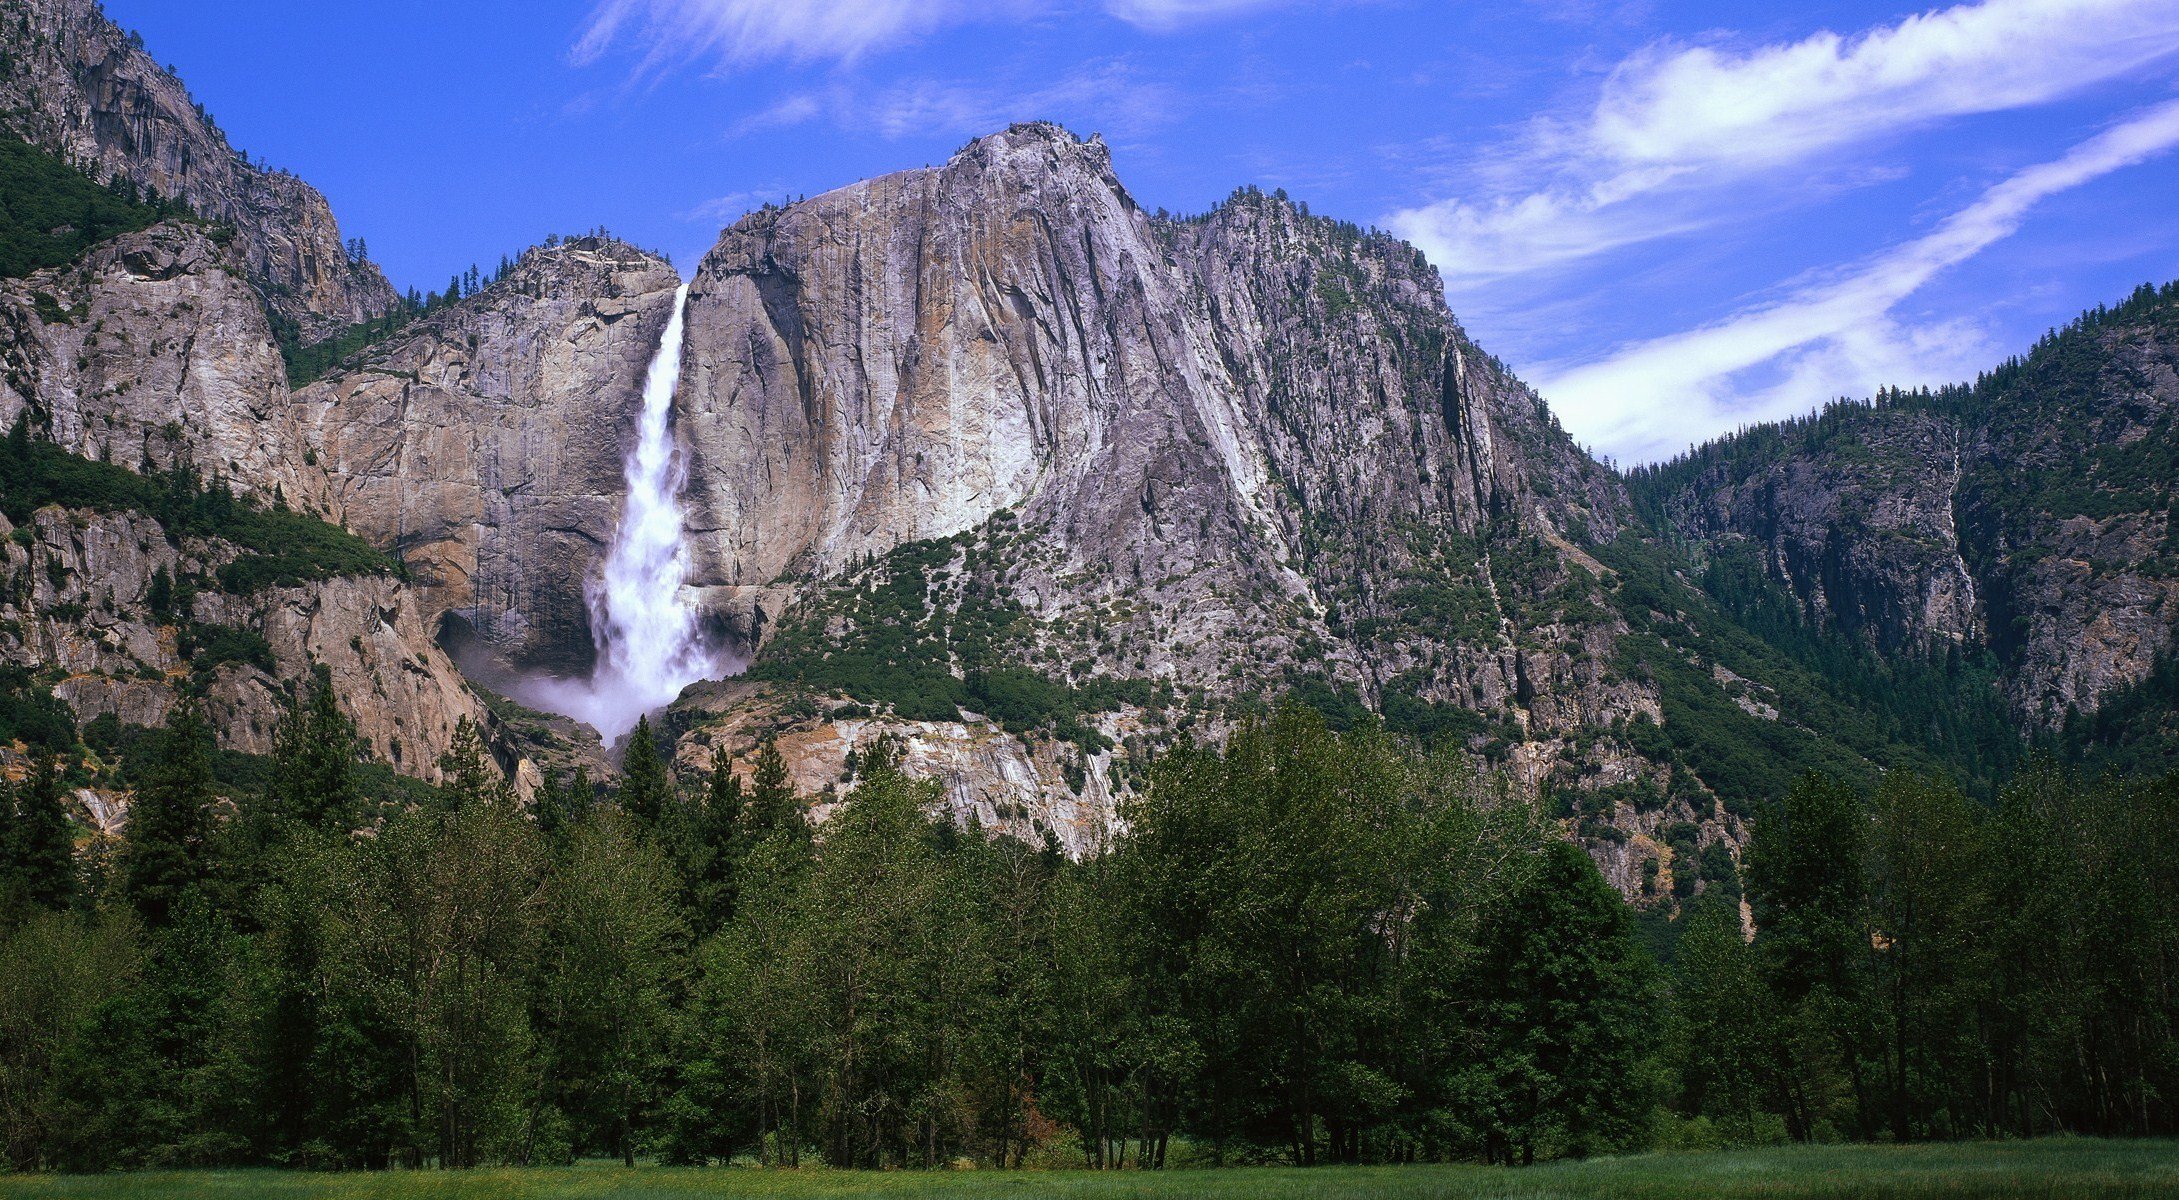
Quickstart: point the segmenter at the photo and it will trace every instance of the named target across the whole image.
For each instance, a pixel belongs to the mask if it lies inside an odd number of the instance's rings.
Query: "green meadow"
[[[2179,1141],[2059,1140],[1914,1146],[1804,1147],[1569,1161],[1521,1169],[1462,1166],[1190,1169],[1161,1172],[983,1171],[857,1172],[817,1169],[623,1167],[591,1163],[567,1168],[320,1174],[258,1170],[0,1178],[0,1194],[14,1200],[400,1200],[448,1197],[466,1200],[657,1200],[757,1197],[815,1200],[900,1196],[928,1200],[1233,1200],[1292,1197],[1313,1200],[1479,1200],[1490,1198],[1653,1200],[1856,1200],[1940,1198],[2179,1198]]]

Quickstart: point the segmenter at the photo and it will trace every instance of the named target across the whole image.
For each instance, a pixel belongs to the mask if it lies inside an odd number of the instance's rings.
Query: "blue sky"
[[[1243,183],[1284,188],[1318,210],[1415,239],[1446,274],[1450,301],[1478,341],[1538,385],[1582,442],[1625,461],[1655,458],[1742,423],[1803,411],[1830,397],[1967,378],[2088,307],[2179,270],[2179,0],[1999,0],[1926,10],[1881,3],[1728,4],[1505,0],[379,0],[366,4],[283,0],[107,0],[108,12],[178,71],[242,148],[316,182],[400,285],[436,289],[455,271],[600,223],[689,267],[742,209],[945,158],[969,137],[1033,116],[1107,135],[1120,174],[1144,206],[1198,212]]]

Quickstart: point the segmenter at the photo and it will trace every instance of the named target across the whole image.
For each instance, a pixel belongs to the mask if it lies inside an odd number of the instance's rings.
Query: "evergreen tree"
[[[201,892],[212,876],[212,808],[216,800],[212,760],[212,735],[195,698],[185,698],[173,709],[161,740],[158,759],[132,801],[124,857],[124,893],[149,928],[162,928],[186,898]]]
[[[5,828],[5,878],[0,878],[0,891],[7,899],[57,911],[69,906],[76,894],[77,884],[73,827],[64,807],[58,760],[49,755],[40,756],[24,786],[6,789],[13,797],[13,818]],[[0,806],[7,806],[11,795],[0,792]]]
[[[1954,1110],[1961,1081],[1972,1079],[1983,1061],[1976,1022],[1986,999],[1988,906],[1985,901],[1981,832],[1971,803],[1960,790],[1894,771],[1877,792],[1865,865],[1870,918],[1868,992],[1882,1027],[1872,1037],[1885,1096],[1881,1121],[1896,1142],[1972,1132],[1971,1116]]]
[[[1635,939],[1629,911],[1581,848],[1565,841],[1552,841],[1529,876],[1490,923],[1475,964],[1478,1060],[1464,1075],[1464,1090],[1487,1161],[1528,1164],[1543,1156],[1608,1151],[1634,1146],[1652,1104],[1646,1062],[1656,1007],[1651,964]]]
[[[275,737],[270,785],[272,809],[284,820],[309,829],[344,833],[357,823],[362,808],[356,774],[364,753],[353,722],[340,710],[329,672],[322,666],[315,671],[308,691],[292,698]]]
[[[654,840],[622,814],[608,810],[574,826],[549,882],[542,948],[541,1038],[547,1085],[541,1098],[570,1123],[575,1151],[613,1153],[632,1166],[643,1141],[643,1129],[667,1073],[665,1037],[685,933],[675,902],[676,880],[667,859]]]
[[[1770,1114],[1776,1098],[1777,1018],[1771,997],[1757,970],[1754,952],[1742,931],[1738,904],[1709,891],[1691,905],[1677,946],[1672,999],[1676,1019],[1678,1104],[1684,1114],[1710,1122],[1727,1142],[1736,1144],[1772,1142],[1771,1125],[1783,1136],[1783,1124]]]
[[[775,738],[768,737],[759,745],[748,788],[746,843],[753,845],[777,834],[798,841],[808,841],[810,834],[806,808],[795,790]]]
[[[441,794],[446,804],[455,811],[486,804],[512,805],[513,796],[511,786],[492,758],[475,723],[465,716],[458,720],[453,741],[438,763],[442,777]]]
[[[665,763],[662,759],[647,717],[640,717],[628,740],[622,763],[622,781],[618,790],[619,806],[645,829],[656,830],[664,816],[671,797],[672,786]]]
[[[1795,1140],[1814,1138],[1821,1125],[1845,1119],[1837,1107],[1847,1092],[1857,1098],[1865,1119],[1869,1095],[1861,1070],[1868,1015],[1864,992],[1868,930],[1866,882],[1862,867],[1868,840],[1868,820],[1862,801],[1849,785],[1812,773],[1796,782],[1783,799],[1762,814],[1744,859],[1748,897],[1758,934],[1755,950],[1764,981],[1778,1001],[1783,1028],[1780,1046],[1785,1118]]]
[[[735,908],[734,885],[746,847],[744,836],[746,799],[744,787],[725,748],[716,748],[704,786],[683,809],[675,841],[687,906],[699,936],[706,937],[731,919]]]

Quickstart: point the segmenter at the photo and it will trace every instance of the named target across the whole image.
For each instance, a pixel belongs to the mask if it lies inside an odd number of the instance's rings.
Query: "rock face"
[[[1223,689],[1277,677],[1295,663],[1330,664],[1338,681],[1374,698],[1387,678],[1455,652],[1409,684],[1429,699],[1482,692],[1556,727],[1628,704],[1540,661],[1522,685],[1521,626],[1501,610],[1482,616],[1483,639],[1426,624],[1402,630],[1393,654],[1353,636],[1353,626],[1387,609],[1402,573],[1456,583],[1490,606],[1492,538],[1558,541],[1569,526],[1608,540],[1624,518],[1619,485],[1564,438],[1535,396],[1473,347],[1445,309],[1437,277],[1409,246],[1306,215],[1287,200],[1243,193],[1201,221],[1168,222],[1141,212],[1113,175],[1103,143],[1034,124],[975,141],[942,167],[888,176],[742,221],[707,256],[693,282],[679,427],[693,464],[690,496],[699,586],[728,589],[824,580],[905,543],[968,533],[1004,514],[1024,531],[1001,563],[1006,587],[1045,633],[1043,649],[1100,658],[1094,674],[1142,675]],[[1089,647],[1061,631],[1093,623],[1134,651]],[[1535,557],[1554,582],[1582,569],[1553,549]]]
[[[147,464],[163,470],[188,461],[206,476],[218,472],[241,490],[322,503],[324,480],[298,450],[304,444],[287,401],[286,377],[259,295],[242,274],[243,263],[235,247],[220,247],[201,226],[170,222],[108,241],[71,266],[40,272],[25,280],[0,280],[0,427],[27,411],[37,417],[47,436],[73,453],[134,468]]]
[[[243,595],[200,591],[187,611],[155,616],[151,602],[154,576],[209,575],[233,556],[232,548],[191,538],[176,546],[156,520],[144,514],[79,512],[48,506],[20,531],[0,517],[0,565],[9,586],[0,589],[0,661],[58,679],[52,691],[69,704],[82,724],[109,713],[125,724],[159,726],[193,673],[199,676],[209,718],[223,746],[248,753],[267,754],[291,684],[324,665],[345,711],[377,757],[406,773],[433,779],[459,719],[489,723],[452,661],[432,643],[416,600],[390,576],[358,576]],[[183,624],[241,632],[222,644],[246,646],[241,653],[187,652]]]
[[[196,104],[181,83],[144,52],[140,40],[112,24],[93,0],[4,0],[0,6],[6,53],[0,56],[0,127],[82,165],[101,181],[119,174],[186,203],[201,216],[235,228],[244,266],[275,311],[296,324],[305,341],[390,310],[396,295],[375,265],[350,259],[325,197],[294,175],[251,164]]]
[[[1872,405],[1841,405],[1805,421],[1754,430],[1637,477],[1637,489],[1659,523],[1708,556],[1753,550],[1762,567],[1808,622],[1889,653],[1926,652],[1953,645],[1990,650],[2004,668],[2004,689],[2023,727],[2049,728],[2071,711],[2093,711],[2112,691],[2140,682],[2173,646],[2179,591],[2179,289],[2144,290],[2116,310],[2099,311],[1971,387],[1930,394],[1887,394]]]
[[[303,443],[328,477],[327,509],[349,528],[404,556],[430,619],[454,615],[513,665],[580,675],[593,655],[584,587],[614,532],[623,493],[623,448],[633,441],[644,373],[661,337],[679,280],[668,263],[616,241],[587,238],[527,252],[508,275],[476,296],[424,319],[370,355],[362,368],[315,383],[293,397]]]
[[[1533,392],[1471,343],[1446,308],[1437,274],[1405,243],[1311,215],[1288,199],[1245,190],[1204,217],[1178,221],[1143,213],[1115,177],[1103,143],[1028,124],[973,142],[941,167],[887,176],[747,218],[725,232],[692,279],[677,431],[691,461],[690,518],[696,589],[756,643],[756,673],[788,687],[691,697],[680,718],[697,730],[683,746],[740,746],[768,726],[809,780],[837,780],[848,751],[884,730],[945,782],[951,807],[996,826],[1085,848],[1156,748],[1183,730],[1218,737],[1247,703],[1297,685],[1522,750],[1522,769],[1536,786],[1603,787],[1640,778],[1660,797],[1671,769],[1634,756],[1611,732],[1636,715],[1659,716],[1654,688],[1612,668],[1623,625],[1611,606],[1612,573],[1578,545],[1613,542],[1632,517],[1621,482],[1574,447]],[[1648,885],[1666,824],[1692,821],[1721,837],[1723,813],[1694,786],[1677,808],[1633,811],[1602,861],[1634,892]],[[1084,712],[1038,726],[1034,700],[983,681],[1003,677],[1031,695],[1107,696]],[[934,665],[971,692],[952,713],[945,680],[903,674]]]

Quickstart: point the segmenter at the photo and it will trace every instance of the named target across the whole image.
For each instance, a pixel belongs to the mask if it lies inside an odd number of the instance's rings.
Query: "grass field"
[[[1235,1200],[1288,1197],[1335,1200],[1480,1200],[1487,1198],[1653,1200],[1863,1200],[1867,1198],[2179,1198],[2179,1142],[2054,1141],[1912,1147],[1828,1147],[1630,1157],[1511,1170],[1466,1166],[1450,1167],[1187,1170],[1154,1174],[1054,1172],[857,1173],[824,1170],[686,1169],[591,1165],[554,1169],[321,1175],[267,1170],[92,1176],[0,1176],[0,1196],[24,1200],[407,1200],[411,1198],[621,1200],[775,1197],[798,1200],[900,1196],[920,1200]]]

